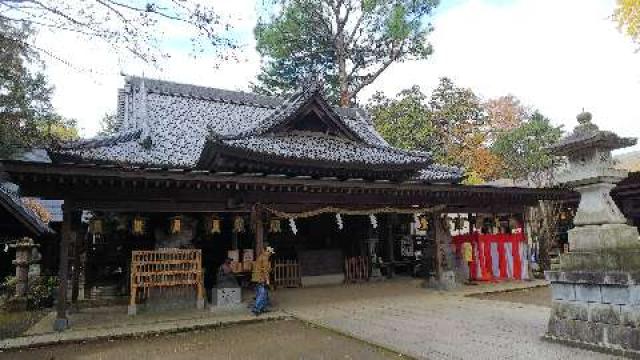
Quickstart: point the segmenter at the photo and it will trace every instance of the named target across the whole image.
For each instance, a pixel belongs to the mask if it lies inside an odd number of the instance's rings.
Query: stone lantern
[[[12,299],[12,305],[15,309],[22,307],[26,308],[26,298],[28,287],[29,266],[34,262],[31,255],[32,253],[32,249],[37,248],[39,245],[34,242],[31,238],[25,237],[10,245],[12,249],[15,248],[16,253],[16,257],[13,263],[16,267],[16,284],[15,299]],[[19,305],[24,302],[23,306]]]
[[[575,228],[568,231],[570,252],[561,256],[559,271],[548,271],[546,275],[552,286],[552,309],[547,335],[550,339],[586,344],[601,348],[640,352],[640,251],[640,241],[637,229],[629,224],[611,197],[609,192],[628,175],[625,170],[615,169],[611,151],[636,144],[636,139],[620,137],[614,133],[600,130],[591,121],[591,114],[584,112],[577,116],[579,124],[572,133],[550,149],[554,155],[566,156],[569,166],[558,175],[558,181],[580,193],[581,198],[574,221]]]

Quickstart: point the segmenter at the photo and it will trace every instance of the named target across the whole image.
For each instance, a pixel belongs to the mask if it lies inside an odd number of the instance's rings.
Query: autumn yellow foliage
[[[617,7],[614,13],[614,18],[617,22],[621,30],[631,37],[635,42],[640,42],[640,0],[617,0]]]

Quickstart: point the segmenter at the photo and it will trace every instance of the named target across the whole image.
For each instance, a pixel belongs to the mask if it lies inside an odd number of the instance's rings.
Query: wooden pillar
[[[433,213],[433,225],[434,225],[432,230],[434,234],[435,250],[435,267],[436,279],[439,280],[441,279],[442,271],[442,249],[441,240],[439,234],[443,229],[441,217],[441,213]]]
[[[74,251],[73,252],[73,262],[72,285],[72,292],[71,299],[73,311],[79,311],[77,304],[79,295],[79,291],[80,273],[83,271],[81,261],[81,253],[84,248],[84,243],[86,239],[86,232],[84,236],[76,236],[73,246]],[[79,235],[79,231],[75,233]]]
[[[387,218],[386,240],[389,258],[388,275],[389,278],[393,278],[395,269],[394,262],[395,262],[394,235],[393,228],[397,221],[397,214],[389,214]]]
[[[264,229],[262,216],[262,212],[259,205],[257,204],[252,207],[251,218],[255,236],[255,247],[256,257],[260,255],[263,250],[264,246]]]
[[[69,258],[68,260],[69,245],[73,242],[75,235],[73,225],[73,217],[75,214],[71,208],[71,203],[69,200],[65,200],[63,207],[63,215],[62,232],[60,242],[59,267],[59,273],[58,278],[59,284],[58,289],[56,309],[56,318],[53,325],[55,331],[62,331],[68,328],[67,307],[67,295]]]

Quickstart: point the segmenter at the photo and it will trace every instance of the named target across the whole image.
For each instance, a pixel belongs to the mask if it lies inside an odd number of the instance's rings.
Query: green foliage
[[[9,157],[22,149],[46,144],[53,140],[68,140],[77,137],[77,133],[75,121],[62,118],[54,113],[50,101],[52,90],[42,73],[35,70],[38,64],[37,58],[26,44],[27,39],[32,35],[29,28],[25,26],[14,26],[0,19],[0,46],[3,50],[0,54],[0,158]]]
[[[296,90],[300,83],[312,76],[323,76],[331,99],[338,100],[343,107],[354,102],[358,92],[371,83],[392,63],[413,59],[424,59],[433,52],[426,39],[432,28],[425,20],[437,4],[437,0],[396,0],[392,1],[356,0],[333,1],[329,0],[285,0],[275,7],[281,10],[270,19],[258,24],[255,30],[258,51],[264,58],[262,70],[254,87],[255,91],[272,95],[285,95]]]
[[[429,99],[416,87],[400,92],[395,99],[389,99],[380,94],[375,95],[368,107],[373,119],[375,127],[390,144],[401,148],[428,151],[432,152],[437,162],[445,164],[459,166],[466,168],[467,182],[475,184],[493,179],[499,175],[500,159],[487,148],[489,128],[481,99],[469,89],[458,87],[449,78],[442,78]]]
[[[433,136],[435,132],[430,109],[426,101],[426,97],[417,85],[413,87],[399,92],[395,99],[385,97],[381,92],[374,95],[368,107],[368,111],[372,116],[375,127],[386,140],[392,145],[396,147],[411,150],[420,150],[427,151],[431,150],[434,140]]]
[[[503,175],[509,179],[530,181],[537,186],[541,186],[548,183],[558,160],[547,151],[547,147],[557,142],[562,137],[562,128],[551,125],[550,120],[536,110],[528,120],[518,127],[500,134],[493,145],[492,150],[501,157],[503,164]]]
[[[100,121],[100,130],[98,133],[99,136],[107,136],[115,134],[118,130],[118,125],[119,127],[117,116],[116,114],[105,114]]]
[[[58,285],[58,279],[54,276],[39,276],[29,278],[27,290],[27,303],[28,309],[40,309],[53,306],[54,291]],[[2,293],[9,298],[15,296],[15,288],[17,281],[16,276],[7,276],[0,286],[3,290]]]

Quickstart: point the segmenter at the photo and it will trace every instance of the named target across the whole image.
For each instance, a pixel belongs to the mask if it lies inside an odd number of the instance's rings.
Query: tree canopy
[[[37,55],[26,45],[26,41],[32,33],[28,25],[13,26],[0,18],[0,46],[3,50],[0,54],[0,158],[5,158],[24,148],[40,145],[56,140],[68,140],[77,136],[76,125],[74,121],[63,118],[54,113],[50,100],[52,89],[48,84],[43,74],[37,70],[38,66]]]
[[[393,146],[405,149],[430,151],[435,143],[435,129],[431,111],[427,102],[427,98],[417,85],[398,93],[396,98],[389,98],[380,93],[376,93],[372,98],[368,106],[368,110],[372,117],[376,128],[385,139]]]
[[[640,0],[617,0],[617,6],[614,12],[614,18],[617,22],[621,30],[634,40],[636,42],[640,44]]]
[[[172,26],[183,26],[190,34],[194,50],[203,50],[205,45],[213,45],[213,49],[227,49],[235,47],[235,43],[225,32],[229,27],[212,7],[203,2],[192,0],[161,0],[131,1],[109,0],[68,1],[52,0],[0,0],[0,20],[13,25],[28,25],[35,30],[72,33],[90,40],[102,41],[110,45],[117,51],[124,51],[146,62],[154,62],[160,57],[167,55],[160,46],[166,31],[171,31]],[[36,46],[32,39],[20,39],[30,50],[53,57],[69,64],[72,59],[63,59],[50,49]],[[224,56],[223,51],[217,55]]]
[[[547,151],[547,147],[559,141],[562,135],[562,129],[551,124],[550,120],[536,110],[530,118],[518,127],[500,134],[491,148],[502,159],[503,169],[503,176],[514,180],[525,181],[532,185],[540,187],[549,184],[553,176],[553,170],[558,160]]]
[[[432,53],[432,47],[427,41],[427,36],[433,29],[426,19],[438,4],[437,0],[286,0],[281,2],[280,10],[271,18],[258,24],[255,30],[257,49],[264,59],[262,70],[254,87],[255,91],[272,95],[286,95],[294,90],[309,77],[323,75],[331,98],[346,106],[354,102],[357,95],[363,88],[372,83],[393,63],[413,59],[424,59]]]

